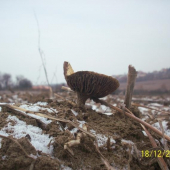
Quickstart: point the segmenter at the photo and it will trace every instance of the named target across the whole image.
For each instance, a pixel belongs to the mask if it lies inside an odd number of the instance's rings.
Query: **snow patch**
[[[133,145],[135,143],[130,140],[127,140],[123,139],[122,138],[121,143],[127,143]]]
[[[139,111],[143,114],[146,112],[148,112],[148,109],[143,107],[138,107]]]
[[[46,106],[47,106],[48,103],[46,102],[42,102],[38,101],[40,102],[35,103],[35,105]]]
[[[48,120],[47,118],[36,115],[28,113],[26,114],[32,117],[40,120],[45,124],[47,125],[51,123],[52,121],[53,120]]]
[[[64,165],[61,165],[62,170],[71,170],[73,169],[69,167]]]
[[[47,146],[52,139],[53,141],[53,137],[49,137],[49,135],[47,134],[43,134],[42,129],[39,128],[31,125],[28,125],[24,122],[20,120],[15,116],[8,115],[7,121],[12,121],[14,122],[14,125],[11,124],[11,122],[8,123],[7,126],[6,126],[0,130],[0,134],[7,136],[8,136],[12,135],[14,138],[19,139],[26,136],[28,134],[30,135],[31,139],[31,144],[37,149],[35,150],[39,150],[47,154],[52,154],[53,148],[52,144],[48,149],[48,146]]]
[[[167,124],[168,122],[164,120],[163,122],[162,120],[162,124],[165,134],[168,136],[170,136],[170,129],[168,129]],[[152,125],[161,131],[161,126],[160,128],[159,122],[157,122]]]
[[[77,133],[78,129],[79,128],[74,128],[71,130],[70,131],[72,134]],[[83,128],[83,124],[87,123],[84,121],[78,121],[79,123],[79,127]]]
[[[144,131],[142,131],[145,137],[146,136],[147,136],[146,132]]]
[[[161,104],[155,103],[152,103],[148,104],[148,106],[153,106],[160,107],[164,106]]]
[[[41,109],[41,107],[36,105],[29,105],[23,104],[25,105],[20,105],[20,108],[22,108],[30,111],[37,112]]]
[[[78,121],[79,123],[79,127],[81,127],[82,129],[83,124],[87,123],[84,121]]]
[[[2,156],[2,160],[4,160],[8,157],[6,155],[4,156]]]
[[[51,108],[51,109],[38,106],[37,104],[29,105],[23,104],[25,105],[20,105],[21,108],[31,111],[35,112],[39,112],[41,109],[41,111],[44,110],[45,112],[45,110],[49,112],[50,113],[54,112],[57,113],[59,112],[55,109]],[[47,102],[40,102],[41,104],[44,103],[43,104]]]
[[[109,138],[102,134],[96,134],[96,131],[92,129],[91,131],[90,129],[90,132],[96,135],[98,146],[100,147],[106,144],[106,143],[108,139]],[[112,138],[110,138],[110,142],[112,143],[116,143],[116,141]]]
[[[100,112],[104,114],[109,115],[110,115],[111,111],[110,107],[104,106],[106,105],[101,105],[97,107],[96,105],[92,105],[92,109],[96,111],[96,112]],[[107,114],[107,113],[108,113],[109,114]]]
[[[78,113],[72,109],[71,108],[72,113],[76,116],[78,115]]]
[[[70,131],[72,134],[77,133],[78,129],[76,128],[74,128],[71,130]]]
[[[113,113],[102,113],[108,116],[113,115]]]

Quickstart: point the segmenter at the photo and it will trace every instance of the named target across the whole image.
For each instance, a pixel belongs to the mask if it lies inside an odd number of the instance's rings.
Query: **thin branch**
[[[130,114],[127,112],[125,112],[121,109],[110,104],[105,101],[98,99],[93,99],[96,103],[100,103],[113,109],[123,114],[125,114],[129,117],[135,120],[140,123],[149,128],[156,133],[162,137],[163,136],[162,132],[152,126],[146,122],[143,121],[135,116]],[[170,137],[166,135],[165,134],[165,138],[169,141],[170,141]]]
[[[149,128],[156,133],[162,137],[163,136],[162,132],[155,128],[149,124],[143,121],[137,117],[133,115],[129,114],[131,113],[125,112],[121,109],[110,104],[105,101],[98,99],[93,99],[95,102],[100,103],[113,109],[118,111],[119,112],[124,114],[140,123]],[[165,138],[169,141],[170,141],[170,137],[166,135],[165,134]]]
[[[73,106],[75,106],[77,105],[73,102],[69,100],[67,100],[63,97],[61,96],[56,93],[54,93],[54,96],[62,99],[67,101],[67,102]]]
[[[10,111],[16,112],[14,113],[20,115],[24,117],[33,118],[33,117],[25,113],[23,113],[25,110],[24,108],[23,111],[21,107],[21,110],[17,110],[18,108],[19,107],[8,105],[4,105],[1,107],[7,107],[4,109],[8,111],[12,112]],[[43,129],[44,130],[48,129],[46,128],[46,124],[45,124],[40,120],[36,118],[34,118],[36,121],[39,127]],[[21,112],[22,110],[23,112]],[[15,108],[17,109],[14,109]]]
[[[7,139],[9,139],[13,141],[13,142],[17,144],[27,157],[32,159],[35,160],[35,158],[34,158],[29,155],[28,154],[18,141],[12,138],[13,137],[4,136],[0,134],[0,137]]]
[[[167,165],[162,157],[157,157],[157,162],[158,160],[159,166],[160,166],[162,170],[169,170],[169,169]],[[150,133],[148,132],[146,128],[142,125],[143,128],[148,136],[151,143],[153,147],[153,148],[157,148],[157,145]]]
[[[146,108],[148,109],[157,111],[162,113],[169,114],[170,116],[170,113],[165,111],[162,111],[158,109],[153,108],[146,106],[136,103],[132,103],[133,106],[141,107]]]
[[[96,150],[99,154],[101,159],[107,168],[109,170],[114,170],[116,169],[111,166],[110,165],[107,159],[103,156],[98,147],[97,141],[94,142],[94,143]]]
[[[40,42],[40,37],[41,33],[40,35],[40,29],[38,19],[34,10],[34,16],[37,24],[38,32],[38,49],[41,59],[44,70],[44,71],[46,78],[47,83],[49,87],[50,87],[50,86],[49,82],[46,68],[43,58],[43,54],[44,54],[42,50],[41,51]]]
[[[41,117],[44,117],[49,119],[63,122],[68,123],[75,127],[81,131],[87,134],[93,138],[95,138],[95,135],[91,134],[90,132],[86,131],[82,128],[79,127],[79,126],[72,122],[72,121],[60,118],[57,118],[50,116],[40,113],[33,112],[19,107],[11,105],[5,104],[6,107],[9,107],[15,109],[13,110],[17,109],[17,111],[22,111],[23,112],[32,114],[37,115]]]
[[[158,147],[154,139],[147,129],[146,130],[145,126],[143,126],[140,122],[141,127],[143,128],[147,135],[153,147],[153,148],[157,148]],[[162,170],[169,170],[167,166],[167,165],[162,157],[157,157],[157,159],[158,163]],[[127,110],[130,114],[134,115],[133,114],[130,110],[126,108],[126,112]],[[163,133],[163,138],[164,136],[164,131]]]
[[[73,92],[73,90],[72,90],[68,87],[62,86],[61,89],[71,92]]]
[[[167,143],[165,139],[165,133],[162,123],[162,121],[158,119],[159,124],[163,134],[163,140],[164,150],[169,150],[168,145],[167,147]]]

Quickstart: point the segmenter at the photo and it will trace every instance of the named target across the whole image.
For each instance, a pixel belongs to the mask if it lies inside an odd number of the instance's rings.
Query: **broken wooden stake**
[[[129,65],[128,77],[127,82],[127,86],[126,90],[125,99],[124,104],[125,102],[126,108],[130,109],[129,108],[131,107],[131,103],[133,91],[135,83],[135,81],[137,76],[137,72],[135,68],[133,66]]]

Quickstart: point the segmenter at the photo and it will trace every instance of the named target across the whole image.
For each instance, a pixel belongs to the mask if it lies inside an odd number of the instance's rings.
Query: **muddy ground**
[[[79,121],[85,121],[89,132],[102,135],[107,139],[99,146],[100,152],[114,169],[118,169],[126,170],[124,169],[139,170],[159,170],[160,168],[155,157],[146,157],[142,156],[141,151],[150,150],[153,148],[147,136],[144,135],[143,130],[139,123],[124,115],[113,110],[110,111],[113,115],[106,115],[102,112],[94,110],[88,106],[84,111],[70,104],[66,99],[76,102],[76,95],[65,92],[58,94],[65,98],[56,98],[52,100],[48,99],[48,93],[43,93],[35,94],[27,92],[25,93],[17,93],[14,98],[14,94],[1,94],[0,103],[7,102],[14,102],[16,106],[20,106],[22,102],[35,103],[39,101],[48,103],[47,105],[42,107],[56,109],[58,113],[53,112],[49,113],[46,111],[42,111],[43,114],[59,118],[63,118],[74,122],[78,124]],[[12,139],[3,138],[1,142],[0,155],[0,170],[50,170],[57,169],[90,170],[103,170],[107,169],[95,147],[93,138],[87,135],[81,138],[80,144],[70,147],[74,154],[74,155],[64,148],[65,143],[75,139],[78,132],[72,134],[71,131],[75,128],[71,124],[55,121],[44,127],[37,121],[33,118],[24,117],[24,116],[1,105],[2,108],[0,112],[0,129],[6,126],[7,122],[6,118],[10,115],[14,115],[27,124],[42,128],[44,133],[54,137],[54,141],[48,145],[53,145],[53,151],[51,155],[36,150],[30,143],[31,139],[29,134],[25,134],[25,137],[19,139],[15,139],[25,150],[30,155],[37,155],[35,160],[26,156],[18,144],[11,140]],[[114,97],[109,97],[105,100],[110,103],[120,105],[122,102],[123,97],[118,100]],[[161,137],[149,130],[152,135],[158,141],[160,149],[164,147],[160,141]],[[137,107],[132,107],[131,110],[134,114],[142,118],[142,115]],[[72,110],[79,114],[77,115],[73,114]],[[167,146],[170,146],[169,142]],[[164,158],[166,163],[167,160]],[[86,102],[90,103],[91,101]]]

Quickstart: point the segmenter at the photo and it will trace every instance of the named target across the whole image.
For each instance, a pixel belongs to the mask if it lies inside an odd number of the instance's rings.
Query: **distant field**
[[[149,91],[162,90],[160,89],[165,90],[170,90],[170,79],[164,79],[162,80],[156,80],[146,81],[136,82],[135,84],[135,88],[133,89],[138,90],[147,90]],[[125,90],[126,88],[126,83],[120,83],[119,91],[120,90]]]

